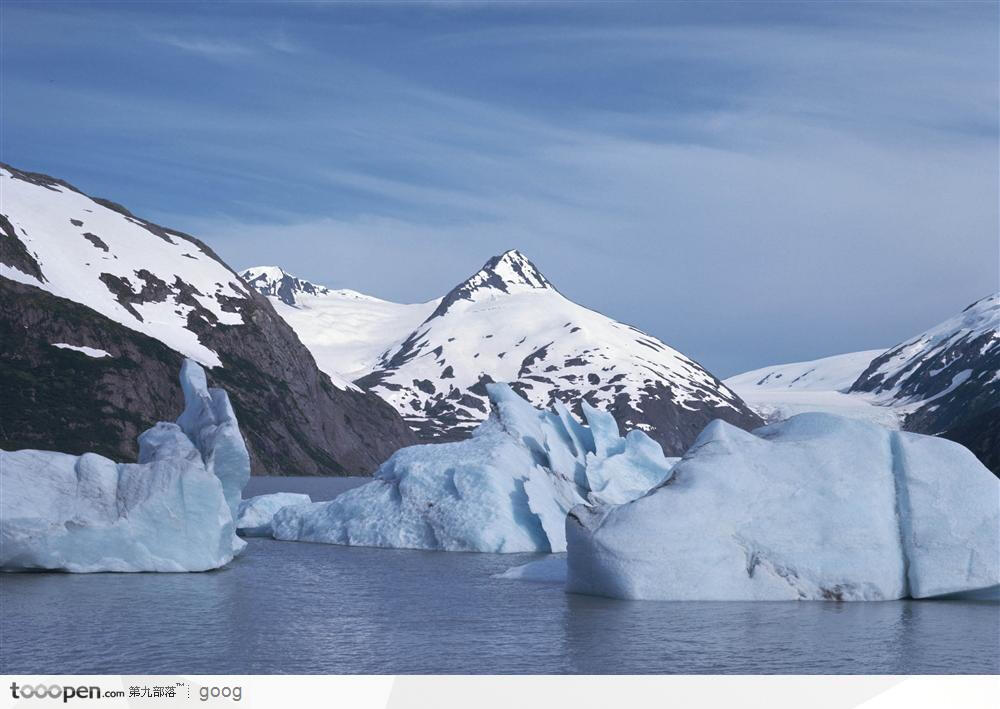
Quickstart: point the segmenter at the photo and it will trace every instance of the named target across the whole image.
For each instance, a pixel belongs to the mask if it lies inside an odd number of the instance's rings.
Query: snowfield
[[[276,311],[292,327],[314,356],[319,367],[341,388],[353,387],[352,381],[372,371],[382,353],[390,346],[401,341],[437,308],[438,300],[420,304],[398,304],[346,289],[334,290],[295,278],[279,268],[266,266],[246,269],[240,274],[247,283],[269,297]]]
[[[633,499],[667,477],[674,461],[664,457],[659,446],[638,429],[622,438],[612,416],[584,404],[587,427],[578,422],[561,403],[552,412],[536,410],[504,384],[490,384],[487,389],[495,411],[467,441],[420,445],[401,449],[377,470],[374,481],[346,492],[331,501],[282,508],[271,522],[275,539],[379,547],[492,552],[565,551],[565,520],[568,510],[578,504],[618,503]]]
[[[746,391],[762,390],[771,391],[847,391],[873,360],[885,351],[883,348],[837,355],[809,361],[772,366],[750,371],[727,379],[728,384]]]
[[[117,463],[91,452],[78,456],[38,450],[0,451],[0,567],[4,570],[55,569],[73,572],[200,571],[218,568],[231,560],[246,544],[235,535],[234,512],[250,472],[249,457],[225,392],[206,388],[204,371],[193,360],[187,360],[180,376],[187,406],[177,423],[159,423],[139,436],[139,455],[137,464]]]
[[[875,403],[872,397],[861,394],[850,394],[837,391],[795,390],[746,390],[734,385],[734,389],[765,421],[772,422],[784,420],[801,413],[816,412],[828,413],[849,418],[872,422],[891,429],[899,429],[905,417],[905,410],[899,407],[886,406]]]
[[[630,599],[687,600],[879,600],[909,597],[922,598],[991,587],[1000,584],[1000,482],[966,448],[944,439],[888,430],[872,423],[812,412],[748,433],[720,421],[709,425],[664,483],[645,496],[620,506],[576,507],[567,520],[568,557],[568,591]]]

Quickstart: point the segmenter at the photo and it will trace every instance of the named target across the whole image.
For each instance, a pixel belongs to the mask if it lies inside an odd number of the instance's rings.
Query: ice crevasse
[[[505,384],[495,383],[486,385],[493,413],[469,438],[459,442],[417,445],[399,450],[376,471],[373,481],[341,494],[332,501],[286,507],[276,513],[271,524],[276,539],[378,547],[491,552],[565,551],[565,519],[569,510],[578,505],[617,504],[633,499],[666,478],[675,459],[665,458],[659,445],[638,429],[622,437],[613,416],[582,403],[586,426],[576,420],[569,410],[557,401],[553,411],[538,411]]]
[[[1000,482],[964,447],[941,438],[888,430],[875,424],[811,412],[748,433],[718,420],[709,425],[663,483],[647,495],[625,504],[574,508],[568,517],[567,591],[630,599],[685,600],[771,600],[794,599],[867,600],[931,597],[1000,585]]]
[[[208,388],[204,371],[192,360],[185,361],[180,374],[186,407],[176,423],[161,422],[139,435],[138,463],[118,463],[91,452],[79,456],[40,450],[0,451],[0,568],[6,570],[51,569],[74,572],[127,571],[201,571],[217,568],[231,561],[246,545],[235,533],[234,519],[242,491],[250,475],[249,456],[226,392]]]

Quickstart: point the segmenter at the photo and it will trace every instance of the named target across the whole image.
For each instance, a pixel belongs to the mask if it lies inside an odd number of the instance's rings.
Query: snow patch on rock
[[[80,346],[63,343],[52,343],[52,346],[61,349],[65,349],[79,352],[87,356],[98,359],[111,356],[110,353],[102,349],[85,346]]]

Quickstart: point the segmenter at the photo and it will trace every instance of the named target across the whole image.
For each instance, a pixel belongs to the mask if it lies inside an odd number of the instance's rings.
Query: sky
[[[652,333],[723,377],[765,365],[891,345],[950,316],[998,287],[1000,260],[998,212],[998,3],[906,3],[338,2],[3,2],[0,11],[0,161],[67,180],[85,192],[121,203],[137,214],[204,239],[234,268],[273,264],[308,280],[404,302],[422,302],[444,294],[496,253],[518,247],[568,298]]]

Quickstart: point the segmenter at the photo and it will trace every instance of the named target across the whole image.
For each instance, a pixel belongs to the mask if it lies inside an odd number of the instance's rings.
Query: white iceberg
[[[263,536],[268,537],[272,535],[271,521],[274,516],[279,510],[287,506],[307,504],[312,501],[308,494],[280,492],[256,496],[242,500],[239,505],[236,527],[238,533],[243,536]]]
[[[475,430],[471,438],[460,442],[419,445],[401,449],[379,468],[372,482],[346,492],[331,501],[284,508],[273,517],[273,536],[278,539],[380,547],[492,552],[565,551],[565,514],[576,505],[627,501],[668,477],[673,460],[664,457],[659,446],[639,430],[621,438],[612,415],[582,404],[589,427],[581,424],[558,402],[553,413],[536,410],[504,384],[489,384],[486,388],[494,409],[488,420]]]
[[[875,424],[811,412],[749,433],[717,420],[708,426],[665,482],[643,497],[619,506],[576,507],[568,517],[568,591],[630,599],[687,600],[762,600],[799,599],[869,600],[928,597],[990,587],[1000,582],[1000,482],[966,448],[944,439],[888,430]]]
[[[249,474],[249,458],[225,392],[207,388],[202,368],[188,359],[181,373],[187,408],[178,423],[160,423],[140,435],[138,463],[117,463],[92,452],[79,456],[38,450],[0,451],[0,568],[6,570],[55,569],[73,572],[128,571],[199,571],[217,568],[229,562],[246,544],[237,537],[227,493],[235,490],[236,500]]]

